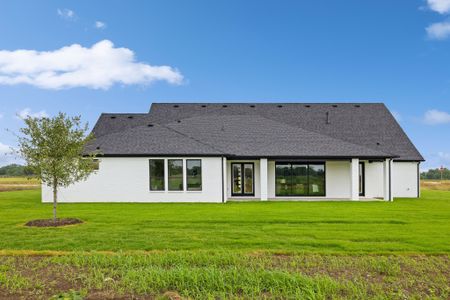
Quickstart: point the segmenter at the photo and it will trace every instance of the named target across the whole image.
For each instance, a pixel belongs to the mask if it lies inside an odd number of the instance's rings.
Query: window
[[[165,180],[164,163],[164,159],[151,159],[150,161],[149,159],[150,177],[150,190],[153,191],[164,191],[165,189]]]
[[[291,192],[294,196],[295,195],[303,196],[308,195],[308,165],[304,164],[292,164],[292,174],[291,185],[292,183]]]
[[[189,159],[187,160],[186,161],[186,168],[187,186],[187,190],[190,191],[201,191],[202,189],[202,173],[201,160],[197,159]]]
[[[308,166],[308,194],[311,196],[325,196],[325,168],[324,164],[311,164],[309,165]]]
[[[168,162],[168,190],[171,191],[183,191],[183,160],[181,159],[169,159]]]
[[[100,163],[99,159],[92,159],[90,163],[92,168],[94,171],[98,171],[100,166]]]
[[[325,196],[325,165],[322,163],[298,163],[276,163],[276,183],[275,181],[276,189],[276,196]]]

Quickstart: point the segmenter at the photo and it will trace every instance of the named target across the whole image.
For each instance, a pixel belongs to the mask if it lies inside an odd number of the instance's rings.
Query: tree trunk
[[[57,181],[55,178],[53,181],[53,221],[56,222],[57,216]]]

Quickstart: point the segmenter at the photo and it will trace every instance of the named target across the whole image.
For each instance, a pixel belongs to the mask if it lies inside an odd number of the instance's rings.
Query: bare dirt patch
[[[61,219],[55,219],[57,220],[49,219],[43,219],[33,220],[26,223],[25,226],[34,227],[55,227],[71,225],[80,224],[84,222],[80,220],[75,218],[63,218]]]

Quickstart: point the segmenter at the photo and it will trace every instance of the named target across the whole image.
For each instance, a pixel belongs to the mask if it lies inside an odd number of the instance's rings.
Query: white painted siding
[[[375,162],[369,163],[368,161],[364,161],[365,167],[365,198],[383,198],[384,188],[383,183],[384,185],[383,178],[383,162]]]
[[[200,158],[202,161],[202,191],[149,191],[149,160],[153,157],[141,158],[132,157],[126,158],[119,158],[100,158],[100,169],[90,176],[86,181],[80,182],[66,188],[61,188],[59,192],[59,202],[222,202],[222,178],[221,174],[222,166],[220,157],[214,157]],[[52,192],[50,187],[42,185],[42,202],[52,202]],[[166,173],[166,183],[167,181],[167,171]]]
[[[350,175],[351,165],[349,161],[326,161],[326,198],[333,198],[337,199],[344,198],[348,199],[351,198],[351,180]]]
[[[208,157],[200,158],[202,162],[202,191],[149,191],[149,159],[159,157],[135,158],[101,158],[100,169],[90,176],[86,181],[78,183],[67,188],[60,189],[59,196],[59,202],[214,202],[218,203],[222,202],[222,161],[220,157]],[[351,199],[350,161],[326,161],[326,197],[295,197],[299,199]],[[392,168],[392,188],[394,197],[417,197],[417,162],[394,162]],[[363,161],[365,165],[365,198],[383,198],[383,163]],[[268,160],[268,199],[284,199],[275,196],[275,161]],[[255,196],[250,198],[260,199],[261,192],[260,183],[260,160],[245,160],[254,163]],[[231,194],[231,162],[241,162],[229,160],[224,163],[226,167],[225,178],[226,187],[225,194],[227,198],[232,199]],[[52,202],[52,192],[50,187],[42,186],[42,202]],[[166,171],[166,184],[167,182],[167,169]]]
[[[417,197],[418,193],[417,189],[418,187],[417,168],[418,162],[398,162],[394,161],[392,171],[392,177],[393,197],[402,197],[413,198]]]

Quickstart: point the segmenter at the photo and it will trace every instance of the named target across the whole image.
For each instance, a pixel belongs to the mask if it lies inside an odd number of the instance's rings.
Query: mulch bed
[[[55,227],[71,225],[83,223],[84,222],[80,220],[75,218],[65,218],[59,219],[59,218],[55,221],[52,219],[43,219],[33,220],[26,223],[25,226],[34,227]]]

